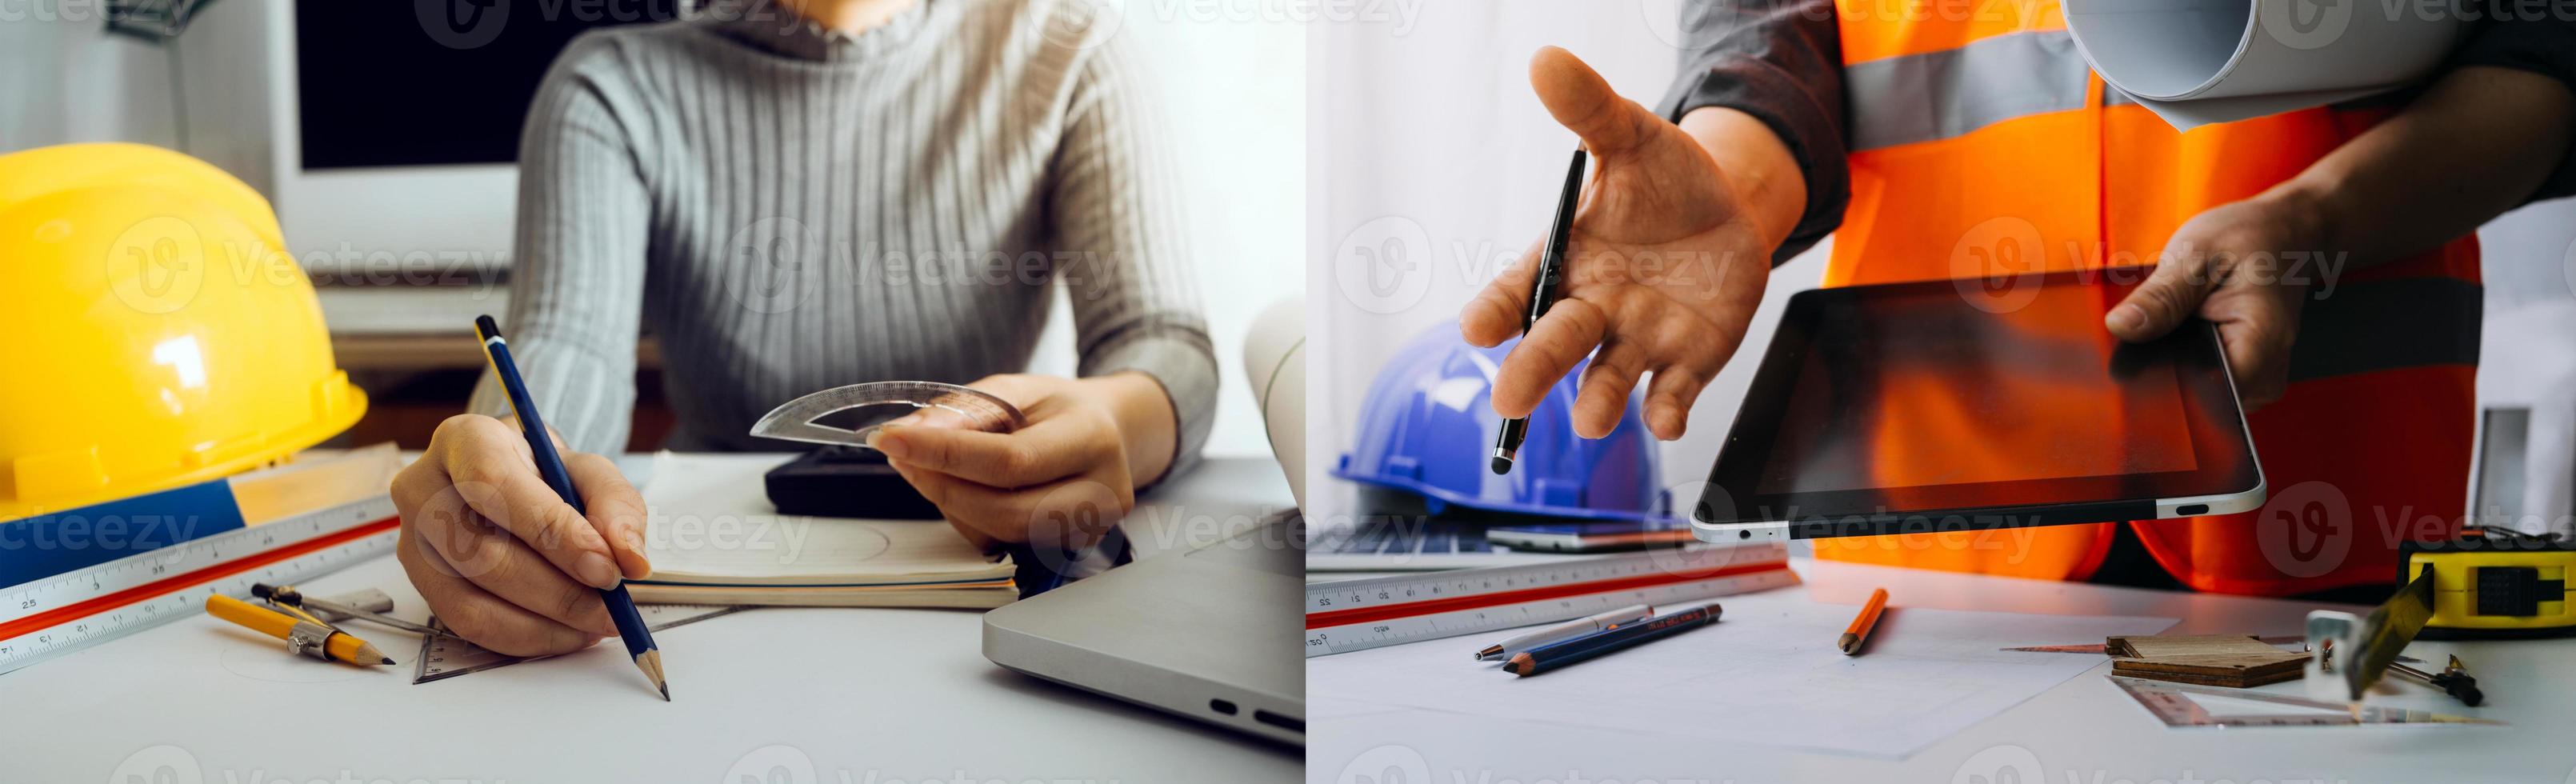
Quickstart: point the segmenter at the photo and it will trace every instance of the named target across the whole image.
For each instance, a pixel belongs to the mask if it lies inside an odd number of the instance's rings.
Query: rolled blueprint
[[[2158,114],[2179,130],[2340,102],[2402,87],[2428,77],[2464,34],[2477,7],[2458,8],[2448,0],[2062,0],[2067,28],[2094,71],[2113,87]]]
[[[1302,298],[1290,298],[1273,304],[1254,319],[1245,341],[1244,360],[1247,379],[1262,415],[1271,449],[1285,473],[1298,506],[1304,509],[1305,461],[1305,350],[1304,306]]]

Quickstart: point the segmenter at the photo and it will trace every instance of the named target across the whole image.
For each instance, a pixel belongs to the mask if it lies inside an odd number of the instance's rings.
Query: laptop
[[[1302,746],[1305,734],[1304,685],[1299,616],[1303,585],[1303,519],[1292,510],[1271,515],[1243,531],[1189,551],[1144,558],[992,611],[984,616],[983,653],[991,662],[1015,671],[1270,740]]]

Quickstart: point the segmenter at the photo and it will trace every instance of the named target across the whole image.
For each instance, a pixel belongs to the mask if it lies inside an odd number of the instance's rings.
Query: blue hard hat
[[[1334,477],[1420,495],[1429,513],[1440,514],[1450,505],[1491,512],[1600,520],[1669,519],[1670,499],[1659,483],[1657,453],[1633,396],[1616,427],[1603,439],[1582,439],[1573,432],[1572,417],[1578,383],[1589,357],[1553,386],[1528,419],[1527,435],[1510,474],[1493,475],[1488,463],[1501,420],[1489,403],[1496,370],[1519,338],[1488,349],[1466,344],[1455,321],[1435,325],[1399,350],[1374,379],[1364,402],[1353,450],[1341,456]]]

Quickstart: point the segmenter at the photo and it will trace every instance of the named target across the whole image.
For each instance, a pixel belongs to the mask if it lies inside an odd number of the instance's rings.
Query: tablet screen
[[[1999,315],[1959,306],[1957,294],[1907,293],[1870,300],[1830,300],[1822,304],[1810,345],[1797,366],[1797,386],[1811,393],[1791,397],[1780,429],[1805,436],[1780,440],[1759,490],[1768,493],[1973,483],[2190,470],[2196,466],[2173,367],[2157,363],[2125,377],[2104,372],[2118,341],[2101,327],[2102,306],[2089,288],[2046,288],[2023,309]]]
[[[2211,325],[2195,321],[2162,341],[2125,345],[2102,327],[2102,316],[2132,288],[2095,272],[2050,274],[2034,292],[2002,300],[1946,281],[1819,290],[1794,297],[1710,478],[1743,521],[2181,497],[2244,490],[2259,480]]]

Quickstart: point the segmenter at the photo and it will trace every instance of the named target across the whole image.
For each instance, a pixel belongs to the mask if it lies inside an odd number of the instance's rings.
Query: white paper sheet
[[[1811,602],[1801,589],[1726,598],[1721,623],[1539,676],[1520,679],[1470,657],[1485,640],[1449,639],[1309,659],[1306,672],[1310,701],[1404,706],[1880,757],[1902,757],[2106,662],[2104,656],[2001,651],[2003,647],[2096,642],[2109,635],[2160,633],[2175,619],[2119,616],[2060,616],[1925,609],[1891,607],[1861,656],[1845,657],[1832,646],[1858,608]]]

